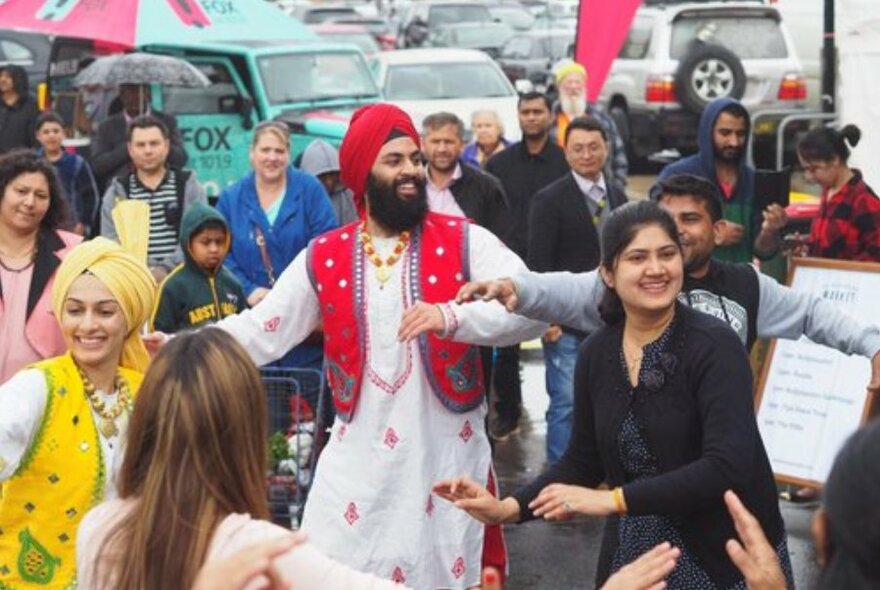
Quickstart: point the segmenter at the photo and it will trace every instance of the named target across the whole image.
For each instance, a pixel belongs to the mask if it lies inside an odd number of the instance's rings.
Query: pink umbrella
[[[62,36],[91,39],[119,44],[128,47],[133,47],[135,42],[135,34],[139,0],[7,0],[0,8],[0,20],[5,27],[40,32]]]
[[[315,37],[300,22],[286,16],[279,10],[264,0],[228,0],[204,2],[192,0],[0,0],[0,22],[4,28],[32,31],[67,37],[83,38],[133,48],[153,44],[178,42],[184,39],[189,42],[241,40],[247,38],[272,39],[298,39]]]

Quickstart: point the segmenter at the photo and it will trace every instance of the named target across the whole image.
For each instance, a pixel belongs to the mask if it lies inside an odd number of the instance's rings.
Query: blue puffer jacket
[[[248,297],[258,287],[270,288],[269,277],[256,241],[255,228],[260,228],[266,241],[266,247],[277,279],[283,271],[306,246],[312,238],[337,227],[336,216],[322,186],[316,178],[289,166],[287,170],[286,191],[276,222],[271,226],[258,200],[254,172],[250,173],[223,191],[216,207],[225,218],[231,230],[232,238],[230,250],[224,264],[238,279]],[[298,346],[282,360],[285,365],[305,366],[320,363],[321,351],[319,346]]]

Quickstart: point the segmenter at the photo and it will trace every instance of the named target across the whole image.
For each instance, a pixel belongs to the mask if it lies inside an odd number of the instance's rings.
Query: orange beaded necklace
[[[391,275],[391,268],[401,257],[409,242],[410,236],[409,231],[402,231],[391,253],[384,261],[377,253],[370,234],[366,230],[365,225],[363,222],[359,229],[359,235],[363,250],[368,259],[376,268],[376,275],[380,283],[380,288],[384,288],[384,284],[388,281]]]

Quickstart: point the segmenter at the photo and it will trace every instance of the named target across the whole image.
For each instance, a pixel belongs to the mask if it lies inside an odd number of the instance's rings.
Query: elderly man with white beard
[[[613,118],[596,104],[588,102],[586,94],[587,73],[585,67],[573,61],[567,61],[556,67],[556,83],[559,93],[558,99],[553,107],[553,118],[551,135],[560,146],[564,148],[565,131],[569,122],[577,117],[584,116],[596,119],[602,126],[607,137],[608,157],[604,172],[606,178],[612,178],[623,187],[627,187],[628,177],[628,164],[625,147]]]

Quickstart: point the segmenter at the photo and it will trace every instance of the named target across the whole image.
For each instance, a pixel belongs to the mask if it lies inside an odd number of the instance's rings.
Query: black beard
[[[715,148],[714,153],[716,159],[732,164],[738,163],[742,157],[743,149],[736,149],[734,154],[731,158],[724,154],[725,150],[720,150],[717,148]]]
[[[400,232],[413,229],[420,225],[429,210],[425,179],[420,177],[404,178],[395,180],[392,184],[381,184],[372,174],[368,177],[366,196],[369,207],[370,217],[387,229],[396,232]],[[414,199],[403,199],[397,195],[397,187],[408,182],[415,182],[418,194]]]

